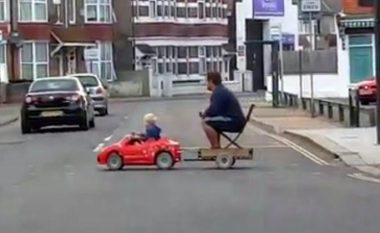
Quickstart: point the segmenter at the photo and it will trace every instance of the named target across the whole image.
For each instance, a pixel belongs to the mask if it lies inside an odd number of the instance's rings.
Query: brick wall
[[[373,14],[373,8],[371,7],[363,7],[359,6],[359,0],[343,0],[343,9],[344,13],[354,15],[362,15]]]

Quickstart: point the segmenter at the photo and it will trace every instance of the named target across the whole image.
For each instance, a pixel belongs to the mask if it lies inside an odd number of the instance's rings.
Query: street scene
[[[380,1],[341,0],[55,0],[0,0],[0,233],[293,233],[378,233],[380,228],[380,123]]]
[[[207,140],[203,134],[197,112],[208,105],[208,98],[179,100],[118,102],[110,104],[110,116],[97,118],[97,128],[86,132],[75,129],[53,129],[27,135],[20,135],[19,121],[0,128],[1,142],[0,184],[1,188],[0,205],[0,232],[20,233],[27,232],[166,232],[306,232],[378,232],[379,225],[376,217],[380,210],[377,199],[380,192],[379,184],[349,177],[356,171],[327,157],[321,159],[309,158],[290,145],[276,139],[254,125],[248,126],[239,143],[255,148],[253,161],[238,161],[233,170],[217,170],[213,162],[182,162],[171,171],[160,171],[152,167],[131,167],[118,172],[111,172],[96,167],[96,150],[100,143],[110,144],[128,132],[142,130],[142,118],[146,112],[155,112],[164,134],[180,142],[183,147],[195,147],[208,146]],[[239,100],[245,108],[252,102],[260,103],[260,99],[256,97],[243,97]],[[257,115],[268,107],[264,106],[256,109]],[[185,157],[196,156],[188,152],[183,152]]]

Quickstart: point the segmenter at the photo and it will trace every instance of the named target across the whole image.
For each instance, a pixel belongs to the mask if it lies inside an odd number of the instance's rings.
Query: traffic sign
[[[321,10],[321,0],[302,0],[301,3],[301,11],[304,12],[320,12]]]

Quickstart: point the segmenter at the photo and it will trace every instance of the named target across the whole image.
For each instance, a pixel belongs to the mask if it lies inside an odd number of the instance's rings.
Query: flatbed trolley
[[[222,132],[221,135],[223,137],[228,141],[228,144],[222,148],[218,149],[203,148],[197,149],[197,158],[191,158],[183,159],[183,161],[215,161],[218,168],[224,169],[228,169],[232,168],[237,160],[253,160],[253,148],[244,148],[237,143],[237,139],[240,137],[247,125],[251,118],[251,115],[255,106],[253,103],[249,108],[245,121],[244,126],[241,131],[236,134],[233,138],[227,135],[226,133]],[[184,147],[183,150],[187,150]]]

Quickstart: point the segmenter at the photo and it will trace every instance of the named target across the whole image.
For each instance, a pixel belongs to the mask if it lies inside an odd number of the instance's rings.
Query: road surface
[[[110,106],[111,116],[96,118],[96,129],[85,132],[73,130],[51,130],[24,136],[20,134],[19,123],[0,128],[0,233],[186,233],[323,233],[378,233],[380,228],[380,184],[356,179],[346,176],[355,171],[341,166],[319,165],[287,146],[252,127],[248,127],[241,141],[243,145],[255,146],[255,162],[238,162],[236,169],[223,171],[214,169],[214,163],[183,163],[171,171],[158,171],[153,168],[131,168],[118,172],[103,171],[96,166],[96,150],[100,145],[110,143],[132,130],[142,130],[142,116],[148,112],[156,113],[164,133],[179,141],[186,147],[207,146],[205,137],[202,133],[196,113],[208,104],[206,99],[189,100],[115,103]]]

